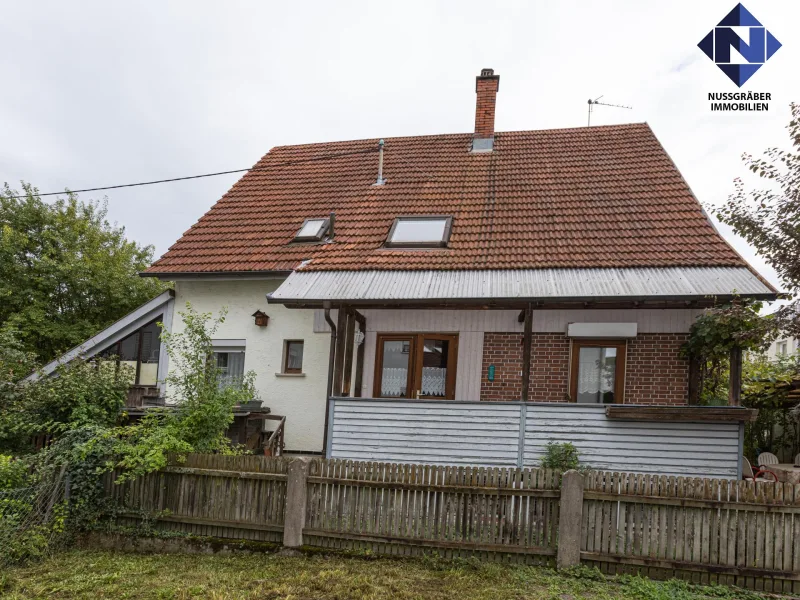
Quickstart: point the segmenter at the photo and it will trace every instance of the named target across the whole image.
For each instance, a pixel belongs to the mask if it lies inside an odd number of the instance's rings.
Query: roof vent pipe
[[[384,149],[384,145],[385,143],[383,139],[380,139],[378,143],[379,152],[378,176],[374,185],[383,185],[386,183],[386,179],[383,178],[383,171]]]

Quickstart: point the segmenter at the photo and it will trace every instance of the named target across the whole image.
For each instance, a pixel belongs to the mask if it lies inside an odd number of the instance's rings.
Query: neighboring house
[[[610,470],[739,477],[744,423],[753,412],[739,407],[708,408],[689,406],[696,397],[694,370],[679,352],[694,319],[706,307],[735,295],[771,300],[777,293],[718,233],[647,124],[500,133],[493,131],[499,76],[485,69],[476,80],[475,132],[276,147],[269,152],[144,274],[174,282],[177,311],[189,300],[198,311],[229,311],[216,336],[217,359],[233,379],[252,369],[262,401],[276,414],[286,416],[286,449],[354,459],[505,465],[536,465],[547,441],[573,441],[588,464]],[[737,403],[739,379],[732,378],[731,397]],[[183,327],[176,316],[171,330]]]
[[[800,349],[800,338],[782,338],[775,341],[771,344],[767,351],[767,356],[772,360],[791,355],[798,352]]]

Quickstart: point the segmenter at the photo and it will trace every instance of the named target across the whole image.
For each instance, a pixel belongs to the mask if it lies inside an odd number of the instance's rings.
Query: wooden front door
[[[458,344],[458,336],[454,334],[378,334],[377,339],[376,362],[373,397],[406,398],[454,399]]]

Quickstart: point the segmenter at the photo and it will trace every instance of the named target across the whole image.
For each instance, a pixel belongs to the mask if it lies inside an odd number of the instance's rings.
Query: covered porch
[[[729,407],[709,408],[696,406],[698,394],[694,365],[679,353],[695,318],[706,307],[731,296],[734,289],[755,297],[772,295],[771,291],[747,269],[671,269],[594,269],[470,272],[296,272],[268,299],[290,307],[316,310],[315,331],[330,331],[325,447],[327,456],[362,460],[528,466],[537,464],[546,442],[574,442],[587,463],[602,469],[737,478],[740,472],[743,424],[756,414],[739,406],[741,373],[732,369]]]

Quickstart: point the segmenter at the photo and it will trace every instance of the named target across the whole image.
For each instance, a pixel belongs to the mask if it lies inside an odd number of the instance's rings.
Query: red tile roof
[[[507,269],[559,267],[745,266],[743,259],[714,231],[688,186],[646,123],[601,127],[497,133],[493,153],[470,154],[472,134],[388,138],[385,145],[384,186],[373,186],[377,175],[377,139],[278,147],[267,154],[148,270],[149,274],[170,273],[292,270],[305,260],[312,259],[303,269],[320,270],[400,269]],[[393,250],[382,248],[395,216],[416,214],[453,215],[452,235],[447,249]],[[290,243],[305,219],[325,216],[335,211],[335,239],[330,243],[314,245]]]

